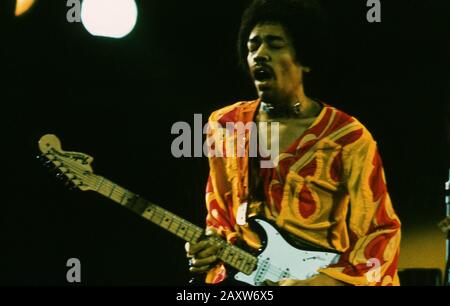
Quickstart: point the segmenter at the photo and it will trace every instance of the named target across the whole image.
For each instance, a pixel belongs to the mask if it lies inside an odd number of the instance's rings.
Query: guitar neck
[[[157,205],[146,200],[101,176],[96,176],[97,181],[95,191],[114,201],[138,214],[157,225],[183,239],[189,242],[196,242],[204,233],[203,229],[180,217],[162,208]],[[215,241],[221,245],[218,256],[221,260],[238,270],[247,274],[251,274],[257,264],[257,258],[249,253],[233,245],[229,244],[224,239],[218,240]]]
[[[204,233],[203,229],[180,217],[172,213],[153,203],[142,198],[136,194],[118,185],[103,177],[97,176],[98,181],[95,191],[129,209],[148,220],[188,242],[196,242]]]

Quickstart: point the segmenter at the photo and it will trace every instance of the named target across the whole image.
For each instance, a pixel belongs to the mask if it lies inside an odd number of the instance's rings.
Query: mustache
[[[269,65],[258,63],[252,67],[251,73],[254,80],[258,81],[262,81],[269,80],[274,78],[275,74],[273,70]]]
[[[269,65],[261,63],[257,64],[255,64],[251,67],[251,71],[254,72],[258,70],[263,70],[268,72],[273,73],[273,68]]]

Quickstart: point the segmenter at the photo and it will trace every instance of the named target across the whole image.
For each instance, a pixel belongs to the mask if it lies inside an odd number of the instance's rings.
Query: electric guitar
[[[85,191],[91,190],[101,194],[106,197],[131,210],[148,220],[188,242],[194,243],[204,236],[204,230],[188,221],[145,199],[101,176],[94,174],[91,165],[93,158],[83,153],[63,151],[59,139],[54,135],[46,134],[39,140],[39,148],[42,153],[39,157],[45,163],[57,169],[59,177],[63,178],[75,188]],[[220,260],[238,272],[233,276],[238,281],[252,285],[259,285],[266,279],[276,282],[283,278],[306,279],[318,273],[317,270],[337,262],[339,255],[335,253],[302,249],[291,246],[275,228],[267,221],[260,219],[254,220],[260,225],[267,238],[259,255],[255,255],[235,245],[229,244],[225,240],[215,236],[206,238],[214,240],[221,246],[217,255]]]

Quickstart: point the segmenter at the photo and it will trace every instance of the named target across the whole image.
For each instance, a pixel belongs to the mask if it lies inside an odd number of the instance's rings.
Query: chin
[[[258,94],[259,98],[265,102],[269,103],[272,99],[273,101],[273,96],[270,92],[266,91],[260,91],[262,90],[258,91]]]
[[[275,104],[277,103],[277,99],[271,94],[264,93],[259,96],[261,100],[267,103]]]

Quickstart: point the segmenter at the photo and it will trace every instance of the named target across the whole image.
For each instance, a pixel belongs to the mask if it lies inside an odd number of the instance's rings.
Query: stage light
[[[81,21],[88,32],[95,36],[99,36],[115,38],[121,38],[132,32],[137,20],[137,7],[134,0],[85,0],[82,2],[81,13]]]
[[[35,2],[35,0],[16,0],[15,15],[15,16],[19,16],[23,14],[29,10]]]

